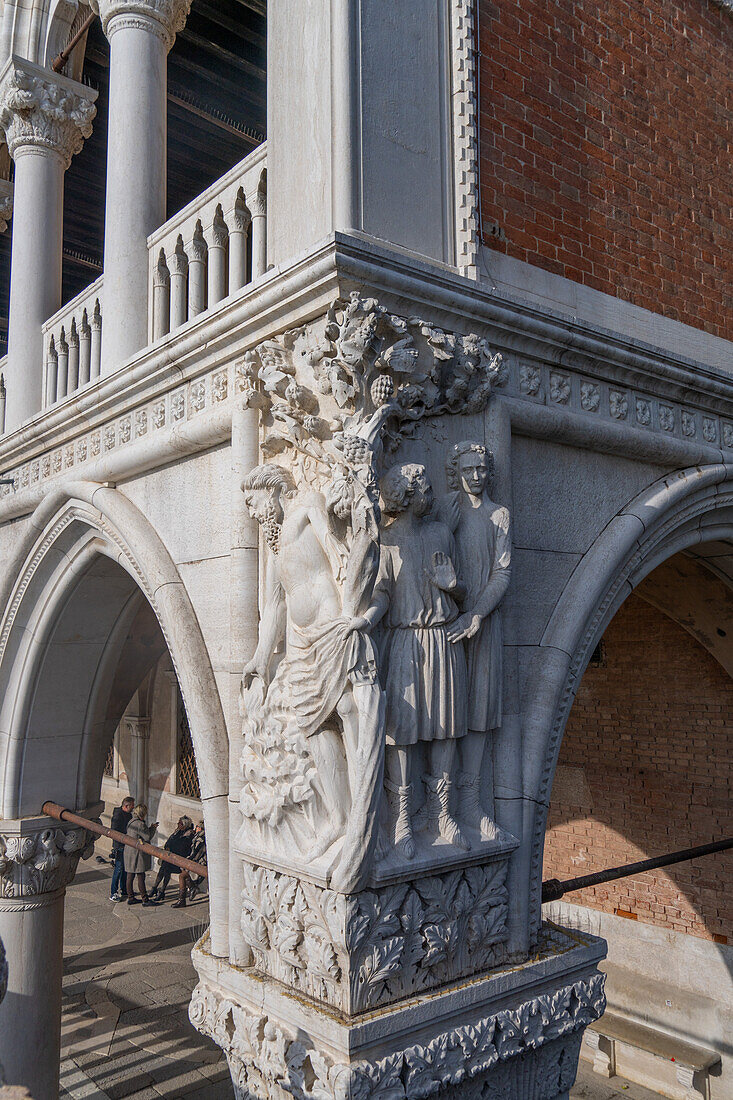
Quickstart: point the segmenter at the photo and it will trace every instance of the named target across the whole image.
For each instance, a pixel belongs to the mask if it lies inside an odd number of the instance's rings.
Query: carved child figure
[[[468,733],[462,744],[458,785],[461,789],[461,815],[487,839],[495,835],[493,803],[487,815],[480,805],[481,767],[489,768],[493,758],[490,742],[486,753],[488,736],[502,724],[502,636],[501,617],[497,610],[507,591],[510,581],[511,549],[509,510],[494,503],[488,495],[494,468],[493,456],[482,443],[465,441],[453,445],[446,464],[448,486],[453,491],[446,502],[455,522],[456,561],[459,575],[465,587],[462,616],[450,627],[449,636],[453,642],[465,637],[468,675]],[[488,787],[493,791],[493,770],[492,766]]]
[[[460,613],[456,601],[460,589],[456,575],[454,539],[448,526],[430,515],[434,502],[433,491],[423,465],[406,463],[392,467],[381,482],[383,511],[395,519],[382,533],[380,567],[372,604],[365,616],[372,625],[382,621],[385,632],[380,667],[386,696],[387,788],[397,799],[396,846],[404,857],[411,860],[416,852],[413,834],[413,767],[415,755],[427,744],[431,773],[425,777],[426,799],[423,815],[426,824],[434,823],[440,835],[458,847],[469,848],[452,813],[450,801],[457,740],[466,733],[467,680],[464,647],[450,640]]]

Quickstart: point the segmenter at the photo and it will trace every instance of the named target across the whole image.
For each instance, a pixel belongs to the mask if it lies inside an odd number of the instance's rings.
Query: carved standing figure
[[[495,835],[493,796],[489,814],[483,811],[480,797],[482,768],[489,769],[491,782],[485,785],[493,791],[493,751],[487,737],[502,724],[503,643],[501,617],[498,610],[510,583],[511,555],[510,519],[508,510],[490,500],[489,492],[494,469],[493,455],[482,443],[463,441],[453,446],[446,464],[448,487],[453,491],[446,502],[456,522],[455,536],[457,569],[465,588],[462,616],[450,627],[451,640],[466,639],[468,682],[468,733],[461,746],[461,771],[458,776],[458,785],[461,790],[461,815],[487,839]]]
[[[298,494],[290,473],[273,463],[254,468],[243,482],[246,503],[252,517],[262,525],[269,550],[265,574],[265,597],[257,649],[244,671],[243,686],[246,692],[254,678],[259,678],[265,695],[264,708],[292,714],[303,737],[309,741],[316,768],[316,780],[324,794],[321,819],[314,823],[317,839],[306,858],[316,858],[344,833],[347,815],[351,824],[331,886],[346,893],[363,885],[375,839],[378,800],[383,771],[383,699],[377,676],[376,656],[362,612],[369,605],[374,577],[369,581],[370,543],[355,545],[347,556],[331,529],[327,506],[322,494],[309,490]],[[339,790],[338,769],[331,732],[323,728],[335,712],[340,717],[348,774],[348,791]],[[284,654],[275,671],[276,657],[284,648]],[[365,606],[358,607],[361,590]],[[376,575],[376,552],[372,572]],[[360,827],[351,828],[354,818]]]
[[[373,625],[381,621],[385,632],[380,665],[386,696],[387,788],[397,799],[395,840],[397,848],[407,860],[415,855],[413,828],[413,765],[416,752],[427,744],[431,773],[425,777],[426,799],[422,817],[426,825],[434,824],[440,836],[462,849],[469,848],[451,811],[451,791],[457,740],[466,733],[466,665],[463,647],[450,641],[450,627],[460,617],[456,600],[461,591],[454,566],[455,550],[453,535],[447,525],[430,516],[435,498],[424,466],[410,463],[393,466],[383,478],[381,488],[383,511],[395,519],[382,533],[379,576],[375,585],[373,603],[365,618]]]

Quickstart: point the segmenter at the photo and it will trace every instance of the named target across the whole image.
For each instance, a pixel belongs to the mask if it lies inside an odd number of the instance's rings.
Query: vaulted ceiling
[[[266,120],[266,0],[193,0],[190,15],[168,58],[168,217],[178,211],[264,140]],[[102,272],[109,79],[109,46],[97,19],[89,32],[82,79],[99,91],[94,131],[66,174],[65,201],[63,302],[69,301]],[[11,227],[0,238],[0,355],[6,352],[10,262]]]

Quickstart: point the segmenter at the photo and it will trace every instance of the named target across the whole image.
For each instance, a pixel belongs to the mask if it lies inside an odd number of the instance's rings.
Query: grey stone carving
[[[94,837],[81,828],[67,829],[47,828],[27,835],[0,834],[0,898],[15,898],[32,897],[59,889],[67,885],[73,877],[80,858],[88,858],[93,853]]]
[[[377,671],[385,662],[371,634],[397,598],[388,594],[387,563],[400,552],[396,540],[419,505],[413,491],[404,494],[405,508],[393,508],[394,522],[385,530],[380,509],[379,479],[398,447],[423,419],[447,413],[478,412],[486,406],[501,363],[478,337],[449,334],[417,319],[396,317],[374,300],[354,295],[333,305],[322,328],[309,325],[262,344],[248,355],[237,377],[237,389],[247,404],[261,408],[264,463],[248,474],[243,486],[247,507],[262,528],[267,549],[259,643],[243,677],[242,827],[236,841],[240,851],[255,862],[262,854],[296,869],[312,868],[338,890],[352,892],[366,886],[377,839],[384,761],[385,730],[395,713]],[[411,549],[407,557],[421,588],[409,596],[401,583],[408,617],[428,616],[432,600],[443,631],[434,672],[444,667],[450,676],[434,690],[447,692],[443,712],[453,740],[465,732],[466,661],[462,648],[449,641],[444,629],[459,613],[450,590],[458,585],[449,555],[454,536],[436,516],[426,522],[437,539],[428,556],[429,585]],[[422,814],[446,838],[461,846],[460,830],[449,808],[451,768],[442,766],[430,772],[439,778]],[[425,506],[432,506],[432,492],[423,473]],[[430,681],[429,662],[423,661],[423,684]]]
[[[257,970],[316,1000],[353,1014],[481,972],[506,960],[507,925],[506,858],[485,865],[386,886],[349,897],[279,872],[245,863],[241,923],[244,939],[252,950]]]
[[[448,1100],[459,1095],[452,1091],[462,1085],[460,1097],[472,1096],[522,1100],[553,1100],[569,1088],[574,1079],[582,1030],[601,1016],[605,1008],[604,975],[597,975],[540,995],[510,1010],[501,1011],[438,1035],[426,1044],[409,1046],[375,1062],[334,1063],[330,1057],[313,1048],[301,1032],[297,1038],[273,1019],[219,996],[203,982],[195,988],[189,1012],[192,1024],[226,1050],[235,1086],[243,1097],[264,1100],[363,1100],[413,1100],[433,1095]],[[528,1073],[519,1073],[512,1061],[521,1058]],[[475,1093],[465,1091],[473,1083],[478,1087]]]

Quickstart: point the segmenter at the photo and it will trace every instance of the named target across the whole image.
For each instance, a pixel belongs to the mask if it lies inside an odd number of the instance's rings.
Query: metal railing
[[[104,836],[124,845],[149,855],[154,856],[181,869],[208,879],[208,870],[206,865],[186,858],[140,840],[136,841],[125,835],[74,813],[50,801],[45,803],[42,808],[42,813],[57,820],[71,823],[82,827],[87,831],[99,836]]]
[[[683,850],[637,862],[606,869],[592,874],[562,881],[555,879],[546,880],[542,885],[542,903],[558,900],[568,893],[651,870],[672,865],[733,848],[733,838],[728,838],[723,840],[700,846]]]

